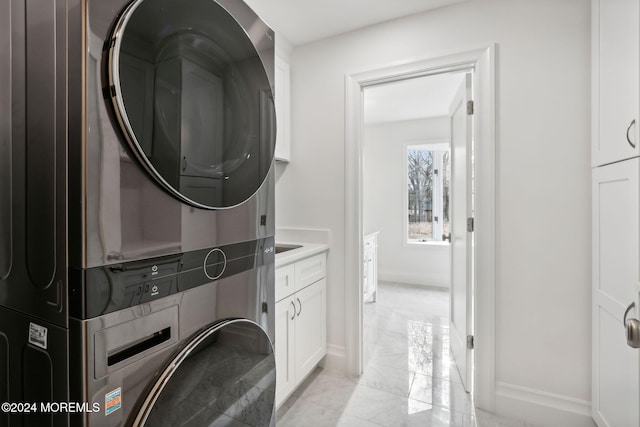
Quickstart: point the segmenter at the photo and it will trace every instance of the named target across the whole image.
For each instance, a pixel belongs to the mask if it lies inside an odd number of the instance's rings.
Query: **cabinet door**
[[[317,282],[297,292],[294,296],[295,304],[297,309],[295,331],[295,353],[296,363],[295,374],[297,379],[302,379],[310,372],[326,353],[326,280],[322,279]]]
[[[601,165],[636,156],[640,153],[638,134],[639,87],[640,35],[640,8],[638,0],[592,0],[592,59],[593,68],[592,77],[593,81],[592,94],[593,99],[592,162],[594,166]]]
[[[296,312],[293,299],[287,298],[275,304],[275,322],[276,326],[275,335],[276,382],[276,406],[279,406],[285,398],[289,395],[296,385],[295,377],[294,348],[294,343],[293,345]]]
[[[640,158],[604,166],[593,169],[593,194],[592,203],[593,219],[592,330],[592,387],[592,415],[599,427],[640,426],[640,349],[632,348],[627,345],[623,319],[625,311],[632,302],[636,307],[630,310],[629,317],[640,318],[639,283],[639,250]]]

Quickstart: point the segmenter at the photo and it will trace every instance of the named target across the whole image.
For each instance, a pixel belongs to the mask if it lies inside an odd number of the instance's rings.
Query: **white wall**
[[[277,193],[277,226],[329,228],[336,237],[328,258],[328,340],[334,356],[340,356],[345,344],[345,286],[355,285],[345,282],[344,240],[345,220],[345,75],[412,61],[436,57],[497,43],[497,179],[496,354],[497,410],[545,422],[554,405],[566,416],[581,414],[585,423],[590,399],[590,153],[589,132],[590,8],[588,0],[477,0],[413,16],[295,48],[292,53],[292,163],[279,171]],[[541,410],[532,410],[538,400]]]
[[[370,124],[364,127],[363,167],[363,195],[364,227],[365,234],[378,231],[378,274],[379,280],[444,287],[449,287],[450,265],[449,246],[440,244],[406,244],[404,220],[406,204],[406,144],[411,143],[423,143],[429,141],[448,142],[450,132],[449,117]]]

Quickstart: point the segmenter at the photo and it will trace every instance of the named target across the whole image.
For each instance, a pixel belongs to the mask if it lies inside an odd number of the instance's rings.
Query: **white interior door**
[[[592,416],[599,427],[615,427],[640,426],[640,350],[627,346],[623,318],[625,311],[633,301],[636,307],[629,312],[629,317],[640,318],[639,303],[639,243],[640,159],[637,158],[593,169],[593,196],[592,201],[593,247],[592,342]]]
[[[472,149],[472,115],[467,113],[467,106],[471,96],[471,73],[466,75],[450,107],[451,128],[451,267],[450,310],[450,347],[460,373],[465,389],[471,392],[472,360],[472,351],[467,345],[467,336],[472,335],[472,233],[467,228],[467,220],[472,217],[472,187],[471,183]]]

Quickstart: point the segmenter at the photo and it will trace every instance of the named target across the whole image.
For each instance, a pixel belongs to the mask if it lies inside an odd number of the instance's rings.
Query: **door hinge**
[[[472,350],[474,349],[474,336],[472,335],[467,335],[466,344],[467,349]]]
[[[474,232],[474,218],[472,217],[467,219],[467,231],[470,232]]]
[[[468,100],[467,103],[467,115],[473,115],[474,113],[474,101],[472,100]]]

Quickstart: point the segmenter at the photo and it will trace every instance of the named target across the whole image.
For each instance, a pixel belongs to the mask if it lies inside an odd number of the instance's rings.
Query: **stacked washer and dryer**
[[[8,0],[0,3],[0,330],[0,403],[0,426],[274,426],[275,365],[272,347],[274,333],[274,178],[272,168],[275,139],[273,32],[240,0]]]

